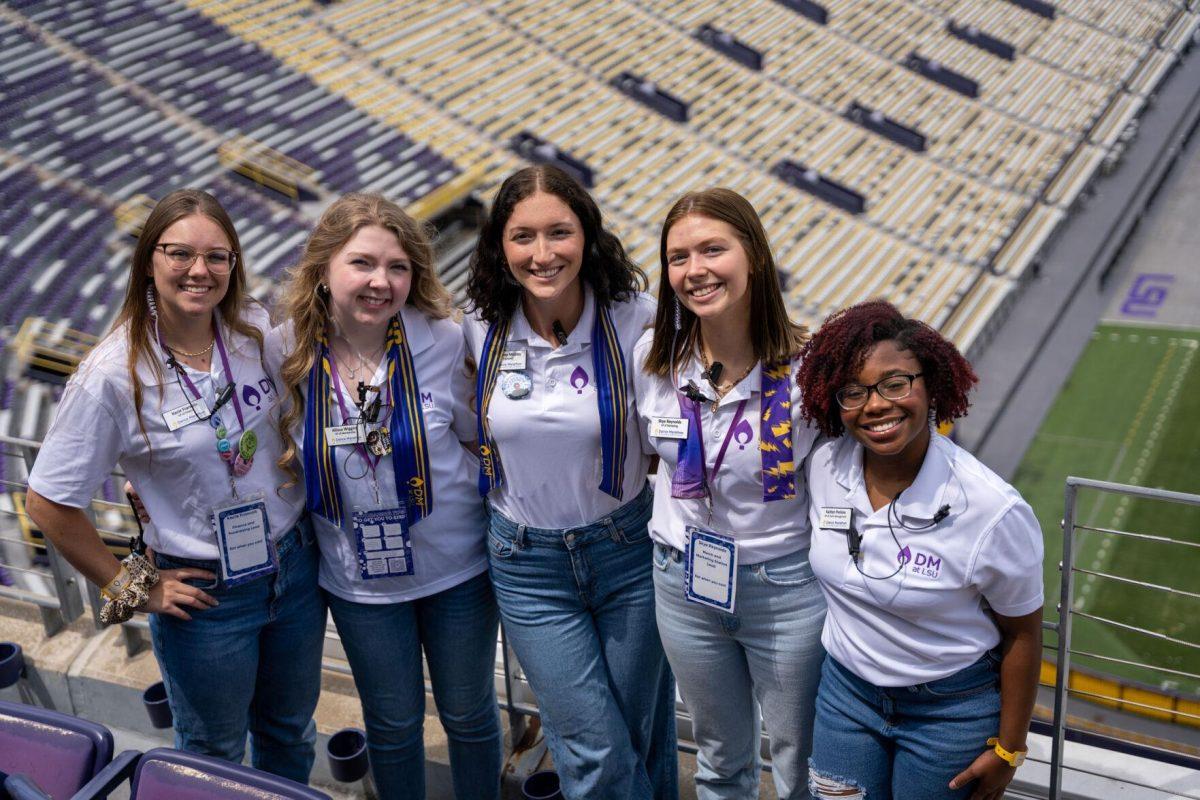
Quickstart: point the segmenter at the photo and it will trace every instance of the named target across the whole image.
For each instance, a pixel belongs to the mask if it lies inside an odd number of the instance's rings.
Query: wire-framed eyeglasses
[[[236,266],[238,255],[235,251],[222,248],[213,249],[202,253],[191,246],[175,243],[159,243],[154,248],[161,251],[166,257],[168,266],[173,270],[181,272],[191,268],[197,258],[203,257],[207,270],[215,274],[228,274]]]
[[[898,401],[908,397],[911,392],[913,382],[916,378],[921,377],[924,373],[901,373],[891,375],[869,386],[858,384],[849,384],[836,392],[835,397],[840,407],[845,410],[854,410],[864,407],[868,402],[873,391],[885,400]]]

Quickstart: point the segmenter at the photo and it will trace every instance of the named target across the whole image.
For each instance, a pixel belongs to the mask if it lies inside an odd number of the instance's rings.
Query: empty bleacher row
[[[582,0],[557,4],[551,9],[530,0],[490,0],[484,4],[514,28],[544,41],[563,57],[575,61],[602,82],[611,83],[628,74],[650,81],[689,105],[688,125],[767,169],[785,158],[805,165],[869,197],[865,216],[902,238],[911,237],[936,250],[950,252],[974,262],[984,263],[1001,245],[1034,198],[997,189],[923,159],[914,152],[799,97],[748,70],[731,69],[725,57],[631,5],[598,5]]]
[[[472,5],[380,1],[333,7],[323,18],[400,82],[426,90],[442,107],[479,127],[502,143],[524,128],[552,142],[571,142],[570,151],[597,172],[595,191],[604,209],[618,208],[653,227],[674,197],[688,189],[717,184],[736,186],[755,202],[780,249],[780,258],[789,276],[795,276],[793,299],[798,310],[810,319],[834,309],[844,287],[862,287],[861,274],[878,266],[882,283],[896,286],[901,303],[918,302],[944,320],[963,287],[959,279],[970,271],[876,230],[803,194],[762,169],[735,158],[570,66],[541,46],[511,34],[510,28]],[[829,242],[849,256],[841,261],[819,255]],[[635,249],[649,265],[655,262],[652,248]]]
[[[362,189],[380,191],[403,203],[413,201],[454,177],[459,171],[455,164],[425,145],[415,143],[390,126],[355,109],[345,99],[314,84],[308,76],[287,68],[257,46],[234,38],[202,14],[172,3],[126,0],[106,3],[18,0],[12,4],[36,24],[61,37],[221,135],[243,134],[315,169],[315,179],[336,193]]]

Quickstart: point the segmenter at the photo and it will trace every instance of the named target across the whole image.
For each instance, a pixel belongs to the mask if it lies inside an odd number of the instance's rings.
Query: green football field
[[[1064,480],[1070,475],[1200,494],[1200,331],[1103,324],[1097,329],[1017,471],[1014,483],[1033,507],[1043,527],[1046,548],[1045,577],[1047,618],[1054,618],[1060,578],[1057,566],[1062,556],[1061,520],[1064,509]],[[1200,644],[1200,585],[1200,548],[1076,531],[1075,566],[1183,591],[1171,594],[1088,574],[1076,574],[1075,611],[1154,631],[1165,639],[1076,616],[1073,620],[1073,649],[1200,674],[1200,650],[1169,639]],[[1076,512],[1077,524],[1162,536],[1200,545],[1200,508],[1156,501],[1131,500],[1100,492],[1080,491]],[[1112,662],[1076,657],[1076,665],[1199,696],[1200,681]]]

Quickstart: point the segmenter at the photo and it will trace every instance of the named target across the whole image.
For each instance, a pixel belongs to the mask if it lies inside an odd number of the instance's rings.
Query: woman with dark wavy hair
[[[480,493],[488,499],[490,571],[506,634],[534,689],[564,796],[572,800],[675,798],[677,794],[674,683],[656,630],[648,523],[652,501],[632,388],[632,345],[653,319],[654,303],[641,292],[647,282],[614,235],[605,229],[596,203],[576,181],[555,167],[540,165],[514,172],[501,186],[473,256],[468,290],[473,312],[464,324],[469,350],[479,364],[477,385]]]
[[[933,427],[965,415],[976,375],[954,345],[925,323],[906,317],[888,302],[872,300],[831,315],[805,347],[800,375],[804,414],[829,438],[814,450],[808,462],[812,566],[829,603],[822,641],[827,651],[818,691],[810,783],[814,797],[909,797],[990,800],[1000,797],[1024,758],[1041,659],[1042,535],[1032,511],[1015,489]]]

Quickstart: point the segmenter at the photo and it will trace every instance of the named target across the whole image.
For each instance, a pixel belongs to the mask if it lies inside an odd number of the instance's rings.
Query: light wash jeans
[[[316,728],[312,720],[320,689],[326,610],[317,582],[319,555],[307,516],[277,542],[279,569],[275,574],[231,587],[194,579],[186,581],[218,599],[218,607],[190,610],[190,622],[161,613],[149,616],[153,647],[162,673],[174,719],[176,748],[241,763],[249,731],[253,767],[307,784],[315,753]],[[175,559],[156,553],[158,568],[200,567],[220,575],[217,561]]]
[[[651,513],[652,493],[648,487],[635,499],[600,521],[562,530],[537,529],[513,522],[493,511],[490,516],[489,550],[492,579],[507,637],[537,697],[547,740],[566,800],[677,800],[678,789],[673,680],[656,630],[651,572],[651,545],[646,527]]]
[[[807,759],[811,751],[815,697],[824,650],[819,640],[827,607],[808,562],[808,548],[762,563],[738,566],[735,613],[731,614],[688,601],[684,598],[684,567],[680,551],[657,544],[654,557],[657,618],[661,638],[684,701],[692,717],[694,738],[698,745],[696,787],[698,800],[751,800],[759,797],[761,719],[769,735],[773,776],[779,800],[808,798]]]
[[[425,704],[422,647],[427,661],[437,712],[447,735],[454,793],[457,800],[499,800],[502,759],[502,735],[494,686],[498,615],[489,577],[486,572],[448,589],[410,602],[377,604],[357,603],[326,594],[362,702],[372,774],[381,800],[425,800],[425,757],[423,731]]]
[[[908,687],[878,688],[854,674],[828,656],[824,664],[817,702],[816,743],[810,762],[812,782],[826,786],[855,787],[867,800],[949,800],[971,796],[973,783],[958,790],[949,790],[948,782],[986,750],[986,740],[998,733],[1000,702],[997,656],[987,652],[979,661],[944,679]]]

